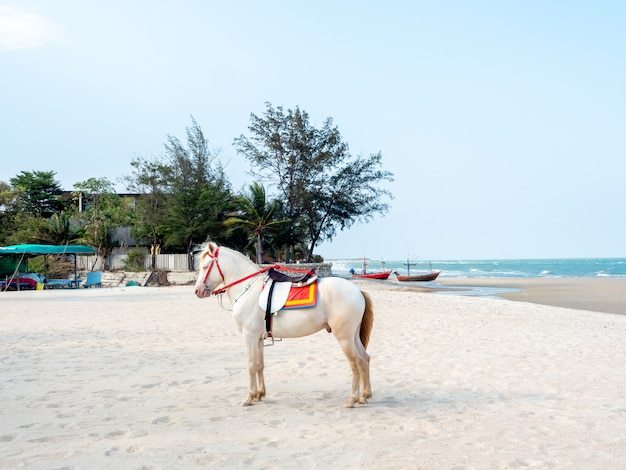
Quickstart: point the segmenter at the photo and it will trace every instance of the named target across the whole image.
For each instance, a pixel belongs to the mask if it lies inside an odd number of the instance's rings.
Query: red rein
[[[223,293],[231,287],[245,281],[249,279],[265,272],[272,268],[277,269],[287,269],[277,264],[261,269],[253,273],[231,283],[219,289],[213,291],[211,295],[218,295]],[[203,284],[205,285],[209,275],[214,265],[217,267],[218,271],[221,276],[223,281],[225,282],[225,278],[223,273],[219,264],[218,258],[219,248],[217,248],[212,256],[207,251],[207,256],[212,257],[211,262],[208,268],[203,280]],[[300,270],[293,269],[289,269],[289,271],[295,271],[299,272]]]
[[[219,248],[217,248],[212,256],[207,251],[207,256],[212,258],[209,266],[203,280],[203,284],[206,285],[206,282],[214,265],[217,267],[218,271],[221,276],[223,281],[225,282],[225,278],[223,273],[219,264],[218,258]],[[223,293],[231,287],[248,279],[258,275],[270,269],[269,267],[260,270],[236,281],[225,286],[212,292],[212,295],[218,295]]]

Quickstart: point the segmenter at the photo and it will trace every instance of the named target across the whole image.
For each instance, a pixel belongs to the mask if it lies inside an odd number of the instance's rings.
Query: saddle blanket
[[[305,286],[294,286],[288,282],[275,282],[274,288],[272,294],[270,313],[275,313],[279,310],[284,309],[292,309],[313,307],[317,304],[318,288],[319,279],[310,284]],[[268,297],[270,286],[268,282],[263,287],[259,300],[259,305],[261,309],[265,311],[267,307]]]

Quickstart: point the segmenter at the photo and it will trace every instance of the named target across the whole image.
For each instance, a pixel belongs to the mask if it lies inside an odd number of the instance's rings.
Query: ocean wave
[[[507,278],[522,277],[526,278],[555,277],[626,277],[626,258],[617,258],[613,259],[573,259],[491,260],[460,260],[424,261],[408,260],[411,264],[409,274],[422,274],[432,271],[441,271],[441,276],[449,278],[462,277],[482,278],[486,277]],[[339,260],[331,260],[333,274],[347,276],[352,268],[361,271],[363,262],[361,259],[343,259]],[[393,260],[384,262],[384,268],[397,272],[403,274],[407,273],[406,260]],[[372,272],[381,271],[383,267],[382,260],[367,260],[367,269]]]

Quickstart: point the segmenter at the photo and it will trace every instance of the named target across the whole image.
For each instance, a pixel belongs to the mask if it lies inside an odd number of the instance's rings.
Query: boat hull
[[[435,272],[422,275],[414,275],[408,276],[396,275],[398,281],[406,282],[409,281],[425,282],[432,281],[436,280],[440,272]]]
[[[352,274],[353,279],[354,278],[365,279],[374,279],[385,280],[389,278],[390,274],[390,272],[379,272],[379,273],[357,274]]]

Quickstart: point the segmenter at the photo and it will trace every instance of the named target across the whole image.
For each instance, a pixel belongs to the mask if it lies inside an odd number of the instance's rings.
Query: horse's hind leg
[[[346,339],[338,339],[344,353],[352,370],[352,382],[350,398],[345,405],[347,407],[354,407],[355,404],[363,404],[367,403],[367,398],[372,397],[369,375],[369,357],[358,339],[358,332],[356,342],[354,338]]]
[[[363,404],[367,404],[367,399],[372,397],[369,369],[369,356],[365,352],[365,356],[357,355],[356,360],[356,375],[353,369],[353,390],[351,400],[354,403]],[[354,380],[359,383],[354,384]]]
[[[361,343],[358,337],[356,339],[357,349],[359,353],[359,358],[357,361],[357,367],[359,370],[361,390],[361,396],[359,400],[361,404],[367,403],[367,399],[372,397],[370,378],[370,372],[369,368],[370,362],[370,357]]]

